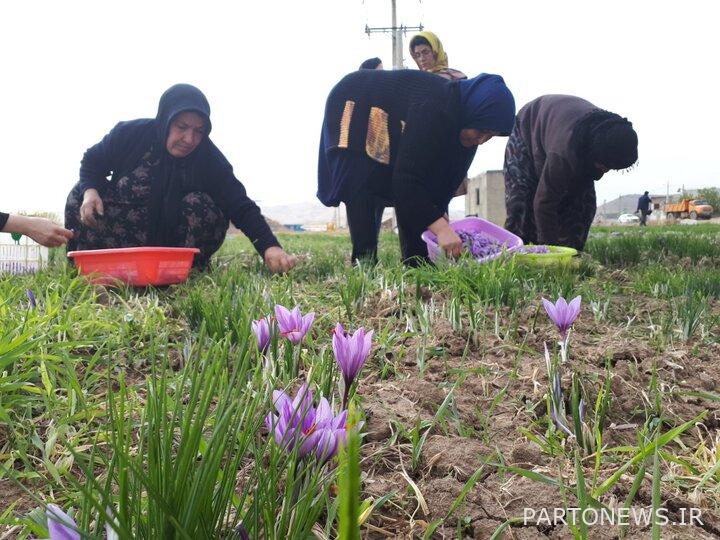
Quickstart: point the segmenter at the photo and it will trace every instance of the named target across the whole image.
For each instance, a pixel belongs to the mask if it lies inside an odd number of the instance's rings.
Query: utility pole
[[[396,4],[396,0],[391,0],[391,23],[393,28],[392,35],[393,61],[393,69],[400,69],[403,67],[402,48],[402,34],[397,29]]]
[[[396,0],[391,0],[391,27],[370,27],[366,24],[365,32],[369,35],[376,33],[391,33],[392,39],[392,49],[393,69],[403,69],[403,35],[406,35],[408,30],[415,31],[422,31],[424,27],[421,22],[416,26],[406,26],[401,23],[399,27],[397,24],[396,5]]]

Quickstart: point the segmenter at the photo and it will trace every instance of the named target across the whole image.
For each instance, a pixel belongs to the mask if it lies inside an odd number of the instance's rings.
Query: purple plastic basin
[[[510,253],[523,245],[522,239],[501,227],[481,218],[473,217],[469,217],[449,223],[451,227],[454,231],[465,231],[473,233],[482,232],[490,238],[505,246],[506,250]],[[426,243],[430,260],[435,261],[439,256],[441,252],[440,248],[437,243],[437,236],[428,229],[420,235]],[[502,254],[501,252],[479,259],[475,259],[479,262],[486,262],[496,258]]]

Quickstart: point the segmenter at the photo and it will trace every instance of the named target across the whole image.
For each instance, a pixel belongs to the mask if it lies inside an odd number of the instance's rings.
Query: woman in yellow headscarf
[[[436,74],[449,80],[467,79],[467,76],[462,72],[448,67],[448,58],[439,39],[434,33],[427,31],[423,31],[414,36],[411,40],[409,46],[411,55],[420,70]],[[464,196],[467,192],[468,180],[466,177],[461,183],[454,196]]]
[[[448,67],[448,58],[439,39],[434,33],[427,31],[423,31],[414,36],[411,40],[409,47],[411,55],[420,70],[434,73],[450,80],[467,79],[466,75],[460,71]]]

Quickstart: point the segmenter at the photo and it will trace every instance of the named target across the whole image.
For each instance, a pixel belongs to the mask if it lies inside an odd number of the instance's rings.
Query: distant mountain
[[[626,213],[635,213],[638,200],[641,194],[631,194],[622,196],[598,206],[596,215],[614,216]],[[676,202],[680,200],[684,197],[691,198],[698,196],[698,190],[685,189],[684,194],[676,193],[669,195],[669,202]],[[650,196],[656,203],[658,198],[664,202],[665,198],[665,194],[657,194],[649,193]]]
[[[315,202],[304,202],[280,205],[268,206],[261,206],[263,215],[276,221],[282,224],[301,224],[305,225],[331,222],[335,220],[336,208],[330,207],[326,207],[317,201]],[[343,207],[341,211],[344,217],[345,212]]]
[[[641,194],[631,194],[622,196],[597,207],[596,215],[618,215],[626,213],[634,213],[637,207],[638,200]]]
[[[337,209],[333,207],[327,207],[316,201],[312,202],[307,202],[294,203],[282,205],[261,206],[262,212],[264,216],[285,225],[291,224],[312,225],[323,224],[335,221]],[[465,213],[461,210],[450,209],[450,214],[451,220],[463,218]],[[340,220],[343,225],[346,221],[346,212],[343,204],[339,208]],[[390,215],[391,210],[386,209],[386,216]]]

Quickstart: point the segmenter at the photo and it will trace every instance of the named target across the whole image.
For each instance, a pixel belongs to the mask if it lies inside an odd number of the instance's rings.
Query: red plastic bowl
[[[157,286],[173,284],[184,282],[187,278],[193,262],[194,257],[200,250],[196,248],[150,247],[123,248],[73,251],[66,255],[73,258],[81,274],[91,276],[92,283],[107,285],[111,285],[123,282],[133,286],[142,286],[153,285]]]

